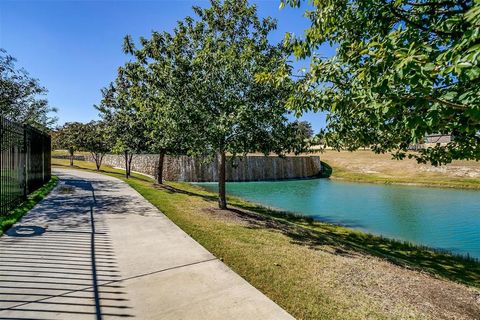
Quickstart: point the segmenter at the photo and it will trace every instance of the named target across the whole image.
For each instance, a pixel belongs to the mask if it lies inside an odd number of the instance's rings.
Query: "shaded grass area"
[[[15,208],[5,215],[0,215],[0,236],[14,224],[26,213],[36,205],[40,201],[56,186],[58,182],[58,177],[52,176],[51,180],[43,186],[35,191],[28,195],[27,200],[21,203]]]
[[[323,319],[401,318],[406,315],[387,313],[369,300],[368,296],[357,295],[353,298],[333,288],[336,274],[324,272],[342,267],[336,264],[344,257],[373,256],[385,259],[397,265],[426,272],[443,278],[480,288],[480,264],[472,259],[456,256],[426,248],[367,234],[331,224],[318,222],[291,213],[275,211],[234,197],[228,197],[229,202],[233,207],[229,210],[217,210],[216,194],[186,183],[170,182],[165,186],[155,186],[150,178],[135,173],[131,179],[125,179],[123,170],[102,166],[102,173],[119,178],[125,181],[172,220],[176,224],[216,256],[220,258],[235,271],[297,318],[312,319]],[[78,169],[94,169],[94,163],[76,161]],[[54,164],[68,167],[68,161],[55,159]]]
[[[331,176],[333,172],[333,168],[327,163],[323,161],[321,161],[321,171],[319,175],[317,176],[320,178],[327,178],[331,177]]]

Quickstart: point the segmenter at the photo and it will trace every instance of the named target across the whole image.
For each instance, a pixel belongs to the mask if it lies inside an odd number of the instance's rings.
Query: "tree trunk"
[[[96,166],[96,170],[99,171],[100,171],[100,168],[101,164],[99,160],[100,160],[99,156],[97,156],[95,160]]]
[[[70,148],[69,150],[70,158],[69,156],[70,160],[70,166],[73,166],[74,155],[74,151],[73,148]]]
[[[219,200],[219,208],[222,209],[227,209],[226,192],[226,158],[225,153],[223,150],[219,152],[221,153],[220,154],[218,172],[219,195],[218,202]]]
[[[102,154],[101,153],[100,158],[97,169],[99,171],[103,160],[104,154]]]
[[[163,169],[164,163],[165,151],[160,151],[159,157],[158,159],[156,175],[155,179],[157,184],[163,184]]]
[[[130,174],[128,156],[128,151],[126,151],[124,152],[125,160],[125,175],[128,180]]]
[[[92,157],[94,158],[96,166],[96,170],[99,171],[100,171],[100,169],[103,158],[104,155],[102,154],[92,153]]]
[[[129,156],[128,163],[128,175],[130,178],[131,174],[131,163],[133,158],[133,154],[132,152]]]

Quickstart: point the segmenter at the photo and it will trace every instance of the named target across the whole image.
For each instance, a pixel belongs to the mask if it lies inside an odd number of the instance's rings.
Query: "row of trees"
[[[189,153],[189,149],[178,144],[177,150],[172,148],[168,150],[159,149],[158,144],[148,130],[148,120],[142,118],[136,113],[123,113],[119,112],[113,113],[107,112],[102,121],[92,121],[88,123],[70,122],[52,131],[52,147],[57,150],[65,150],[69,153],[70,166],[74,166],[75,153],[79,151],[90,153],[96,165],[97,172],[99,171],[104,157],[107,153],[124,154],[125,175],[128,179],[131,174],[131,163],[135,154],[159,152],[156,182],[163,185],[163,166],[165,155],[177,155]],[[300,122],[296,121],[285,125],[289,128],[290,139],[297,139],[298,152],[305,151],[313,137],[313,131],[310,123],[304,121]],[[207,154],[203,159],[208,162],[211,158]]]
[[[256,7],[248,4],[246,0],[234,0],[220,1],[212,0],[209,8],[192,7],[196,15],[179,21],[172,32],[153,32],[150,38],[140,38],[137,43],[128,35],[124,41],[124,52],[130,56],[130,61],[118,69],[117,79],[102,91],[103,99],[97,107],[112,138],[114,151],[125,154],[126,171],[128,176],[132,154],[148,151],[159,154],[156,181],[161,183],[165,155],[187,154],[218,161],[219,191],[219,208],[227,208],[225,189],[227,155],[235,156],[252,152],[275,153],[281,155],[287,152],[300,152],[305,150],[306,144],[301,131],[305,132],[305,125],[298,122],[289,122],[286,116],[288,112],[285,106],[294,82],[284,81],[281,87],[272,83],[256,81],[256,74],[290,68],[287,63],[288,53],[281,44],[273,45],[268,39],[269,33],[276,28],[276,21],[270,18],[261,19],[257,16]]]
[[[74,163],[75,152],[80,151],[90,152],[96,164],[97,171],[100,170],[104,155],[109,152],[113,151],[112,146],[112,140],[107,127],[105,123],[100,121],[92,121],[85,124],[77,122],[73,122],[67,123],[53,131],[52,132],[52,145],[53,149],[63,149],[68,151],[71,167]]]

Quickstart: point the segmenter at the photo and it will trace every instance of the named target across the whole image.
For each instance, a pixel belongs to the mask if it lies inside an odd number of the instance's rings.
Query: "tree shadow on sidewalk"
[[[49,319],[54,318],[69,319],[78,318],[85,319],[120,318],[133,317],[128,302],[127,295],[122,284],[110,238],[101,214],[96,213],[94,207],[95,200],[93,187],[86,181],[67,180],[64,185],[72,187],[65,190],[58,190],[23,218],[21,222],[9,230],[5,236],[0,239],[0,318],[17,319]]]

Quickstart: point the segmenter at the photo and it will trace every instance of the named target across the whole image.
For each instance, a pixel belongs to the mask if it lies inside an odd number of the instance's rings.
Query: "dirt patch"
[[[457,177],[480,178],[480,167],[478,168],[468,165],[458,165],[454,164],[451,164],[439,167],[436,167],[424,165],[419,165],[419,170],[423,172],[431,172],[444,174],[448,176]]]
[[[216,208],[212,208],[208,207],[209,208],[201,208],[200,212],[207,214],[214,219],[222,222],[240,224],[245,226],[250,224],[248,217],[239,215],[230,210],[224,210]]]
[[[336,282],[337,287],[342,287],[353,295],[366,295],[380,306],[382,310],[388,313],[392,312],[415,318],[417,314],[430,319],[478,319],[480,315],[480,305],[478,301],[479,291],[448,281],[435,278],[426,274],[397,266],[377,258],[369,256],[357,256],[353,258],[337,259]]]

